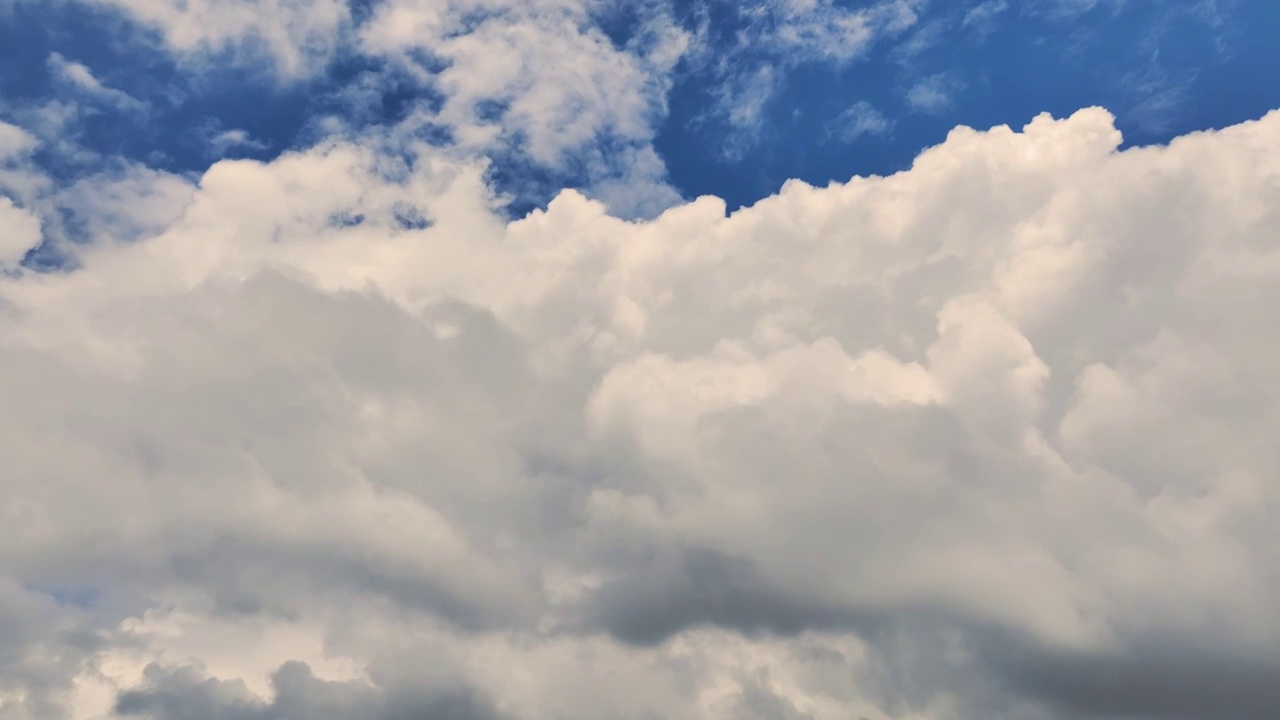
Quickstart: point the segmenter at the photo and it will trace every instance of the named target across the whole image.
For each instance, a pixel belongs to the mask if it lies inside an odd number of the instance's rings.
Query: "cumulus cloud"
[[[665,116],[672,71],[691,40],[662,7],[647,11],[625,46],[618,46],[595,22],[596,3],[577,0],[429,2],[418,0],[391,0],[379,5],[359,30],[360,47],[367,55],[388,58],[415,86],[438,93],[441,102],[420,102],[401,126],[401,132],[418,133],[427,127],[445,131],[459,150],[531,165],[556,177],[577,182],[589,194],[609,202],[614,211],[627,216],[651,216],[680,199],[666,181],[666,167],[651,148],[658,120]]]
[[[1274,523],[1280,339],[1264,309],[1277,305],[1280,116],[1124,152],[1110,114],[1090,108],[1061,121],[1041,115],[1020,131],[957,129],[902,173],[816,188],[797,182],[737,213],[711,196],[675,206],[648,222],[623,221],[574,190],[514,223],[501,217],[482,162],[422,142],[390,157],[366,139],[333,139],[269,162],[219,161],[193,185],[135,170],[81,195],[89,229],[74,272],[11,271],[0,279],[0,450],[6,459],[0,529],[0,715],[22,719],[392,717],[416,714],[463,718],[919,718],[1265,717],[1276,704],[1280,541]]]
[[[467,157],[481,155],[532,179],[530,188],[510,187],[517,199],[543,201],[561,187],[573,185],[627,217],[651,217],[681,199],[668,182],[665,164],[652,148],[657,126],[666,113],[666,96],[674,68],[691,44],[690,33],[676,23],[668,3],[643,3],[637,11],[642,19],[624,40],[611,37],[601,28],[601,15],[613,5],[589,0],[456,0],[449,2],[405,0],[353,3],[343,0],[65,0],[111,11],[156,35],[157,45],[170,51],[185,81],[199,89],[219,83],[219,74],[233,69],[272,79],[281,89],[328,82],[337,67],[362,69],[358,77],[334,94],[351,111],[347,119],[311,117],[308,133],[349,137],[363,132],[366,124],[396,123],[396,134],[381,139],[388,144],[412,144],[425,138]],[[61,81],[94,101],[125,110],[143,110],[147,105],[104,83],[86,66],[54,53],[47,64]],[[211,140],[215,158],[232,147],[254,148],[255,139],[232,127]],[[371,111],[392,94],[406,107],[402,117],[388,118]],[[64,109],[65,126],[74,126],[81,112],[61,101],[43,109],[45,115]],[[26,125],[50,124],[49,120],[31,119]]]

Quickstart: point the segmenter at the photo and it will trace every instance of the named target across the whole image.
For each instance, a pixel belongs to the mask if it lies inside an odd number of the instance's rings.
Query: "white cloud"
[[[0,194],[25,200],[32,200],[42,191],[47,183],[47,179],[32,164],[31,155],[39,147],[39,141],[32,134],[17,126],[0,121]]]
[[[1100,6],[1111,6],[1118,8],[1125,4],[1125,0],[1032,0],[1027,6],[1030,11],[1038,13],[1055,20],[1072,20]]]
[[[853,142],[867,135],[884,135],[892,130],[893,122],[871,104],[864,101],[859,101],[840,113],[837,117],[830,122],[827,127],[828,134],[845,142]]]
[[[789,63],[816,60],[844,63],[864,53],[879,35],[897,33],[916,24],[918,17],[915,7],[919,4],[902,0],[892,0],[857,9],[842,6],[830,0],[775,0],[770,2],[746,4],[741,12],[748,17],[754,17],[761,28],[753,41],[775,45]]]
[[[470,718],[894,718],[1077,717],[1135,711],[1170,719],[1219,714],[1263,718],[1275,702],[1277,618],[1274,438],[1280,433],[1280,334],[1262,309],[1277,305],[1280,116],[1123,153],[1110,115],[1094,108],[1060,121],[1040,116],[1021,131],[957,129],[904,173],[817,188],[798,183],[730,217],[714,197],[676,206],[650,222],[623,222],[574,191],[517,223],[495,215],[480,163],[420,146],[411,165],[336,139],[272,162],[220,161],[192,188],[131,174],[121,189],[83,195],[100,228],[132,227],[144,238],[85,246],[77,272],[0,277],[0,451],[6,459],[0,535],[0,716],[106,718],[113,702],[135,717],[294,717],[388,717],[446,711]],[[412,207],[430,222],[408,228],[395,219]],[[104,196],[138,212],[121,221]]]
[[[310,130],[340,136],[360,135],[365,124],[388,122],[368,111],[392,85],[409,98],[409,112],[388,142],[411,144],[424,133],[447,137],[454,150],[467,157],[482,155],[508,166],[527,166],[530,174],[574,184],[625,216],[651,216],[681,199],[667,181],[665,165],[652,147],[657,124],[664,117],[671,74],[692,40],[663,3],[644,4],[642,23],[620,48],[596,25],[601,4],[592,0],[541,0],[532,3],[509,0],[388,0],[372,3],[356,14],[345,0],[74,0],[116,10],[143,27],[153,29],[185,70],[197,77],[211,70],[236,66],[259,70],[285,84],[312,81],[327,72],[336,58],[354,59],[373,68],[342,92],[356,123],[314,118]],[[84,65],[55,54],[48,59],[51,70],[78,91],[122,109],[143,109],[144,104],[106,85]],[[50,118],[28,118],[27,127],[60,125],[62,130],[40,134],[64,144],[85,109],[60,100],[39,111]],[[255,140],[234,127],[211,139],[215,154],[237,147],[254,147]],[[72,155],[85,149],[67,146],[62,153]]]
[[[909,106],[916,112],[939,113],[950,109],[958,96],[968,85],[954,73],[946,72],[932,75],[917,81],[907,92],[906,99]]]
[[[1008,0],[984,0],[966,11],[962,21],[962,27],[972,31],[981,36],[986,35],[994,30],[1000,18],[1009,8]]]
[[[392,0],[378,6],[372,18],[360,28],[361,49],[369,55],[389,57],[426,88],[440,92],[445,99],[439,109],[423,104],[401,126],[407,133],[430,124],[448,129],[458,150],[501,157],[509,152],[553,173],[581,173],[588,193],[609,200],[616,213],[649,215],[672,204],[679,196],[667,185],[665,166],[651,149],[657,123],[665,114],[670,75],[691,40],[663,11],[653,10],[627,46],[619,48],[593,22],[594,3],[575,0],[542,0],[532,3],[491,0],[442,3],[419,0]],[[621,152],[603,152],[602,147],[622,148]]]
[[[715,90],[716,102],[713,110],[700,116],[699,120],[704,122],[717,115],[722,117],[729,130],[722,138],[721,155],[730,160],[740,160],[757,142],[765,127],[765,118],[770,103],[785,79],[785,71],[766,63],[749,73],[745,72],[728,79]]]
[[[719,77],[716,106],[702,118],[720,118],[731,129],[729,157],[740,156],[749,150],[764,129],[765,110],[784,84],[789,71],[801,65],[819,63],[840,68],[863,56],[878,41],[899,35],[917,23],[922,3],[903,0],[890,0],[855,9],[827,0],[769,0],[764,2],[738,4],[733,8],[746,24],[732,39],[716,41],[708,27],[703,27],[690,51],[690,59],[713,70]]]
[[[266,145],[253,137],[245,130],[236,128],[217,132],[208,140],[211,152],[217,157],[224,156],[233,150],[239,150],[260,151],[266,149]]]
[[[187,180],[171,174],[135,165],[111,172],[85,177],[61,189],[48,200],[62,209],[61,216],[73,218],[77,225],[76,234],[99,243],[128,241],[151,236],[169,226],[182,215],[196,190]]]
[[[34,150],[38,143],[34,137],[19,127],[6,123],[0,122],[0,161],[10,161]]]
[[[39,244],[41,237],[41,228],[39,218],[32,214],[14,205],[10,199],[0,195],[0,228],[4,228],[0,236],[0,268],[14,265],[21,261],[26,252]]]
[[[225,53],[240,55],[247,62],[264,56],[270,60],[268,67],[284,79],[307,77],[323,69],[341,42],[341,33],[351,20],[347,0],[77,0],[86,4],[116,9],[143,25],[157,30],[167,47],[191,60],[207,59]]]
[[[57,52],[51,54],[47,60],[48,67],[55,76],[93,98],[105,102],[122,111],[146,111],[146,104],[122,91],[105,86],[91,71],[88,67],[80,63],[68,60]]]

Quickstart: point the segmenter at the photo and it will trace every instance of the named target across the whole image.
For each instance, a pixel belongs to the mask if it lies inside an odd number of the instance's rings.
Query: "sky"
[[[0,0],[0,720],[1272,720],[1280,703],[1280,328],[1269,315],[1280,296],[1280,3],[1239,0]]]

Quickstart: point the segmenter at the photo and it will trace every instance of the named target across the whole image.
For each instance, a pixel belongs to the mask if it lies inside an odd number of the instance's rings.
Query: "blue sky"
[[[0,718],[7,720],[1061,720],[1274,720],[1280,701],[1280,458],[1280,82],[1280,2],[1222,0],[0,0]]]

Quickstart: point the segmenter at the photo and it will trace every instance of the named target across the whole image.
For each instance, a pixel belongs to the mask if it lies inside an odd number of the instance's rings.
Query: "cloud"
[[[303,137],[360,136],[373,127],[385,144],[411,145],[423,141],[450,146],[459,156],[488,158],[510,180],[503,185],[518,209],[543,203],[562,186],[576,187],[627,217],[650,217],[680,200],[653,145],[674,73],[691,40],[664,3],[645,4],[627,38],[616,41],[600,27],[600,3],[574,0],[543,0],[533,3],[504,0],[459,0],[447,3],[395,0],[351,6],[344,0],[235,0],[228,2],[161,0],[73,0],[112,11],[156,35],[158,45],[171,53],[177,72],[174,91],[200,98],[235,73],[270,79],[276,89],[291,93],[308,83],[315,105],[337,113],[309,118]],[[94,104],[139,112],[148,106],[98,79],[88,67],[55,53],[47,62],[66,89],[74,89],[83,101],[70,104],[64,96],[41,107],[24,107],[22,124],[38,133],[64,159],[85,167],[110,164],[74,142]],[[211,148],[216,156],[233,147],[253,148],[258,141],[238,127],[218,128]],[[399,109],[384,117],[384,102]],[[393,134],[381,132],[386,124],[395,125]],[[343,74],[358,67],[354,80]]]
[[[967,88],[967,84],[953,72],[945,72],[932,75],[917,81],[907,92],[906,99],[909,106],[917,112],[936,114],[950,109],[954,103],[957,95]]]
[[[262,142],[252,137],[246,130],[236,128],[215,133],[208,141],[210,150],[215,157],[223,157],[233,150],[240,150],[253,152],[264,150],[268,147]]]
[[[146,112],[147,105],[126,93],[106,86],[83,64],[68,60],[60,54],[55,52],[48,57],[47,64],[51,72],[58,78],[74,87],[81,92],[96,100],[104,102],[123,112]]]
[[[1123,119],[1148,132],[1167,132],[1168,128],[1187,114],[1186,108],[1198,79],[1198,71],[1186,68],[1176,69],[1177,62],[1169,63],[1173,44],[1184,48],[1192,44],[1208,45],[1215,56],[1222,57],[1230,53],[1226,37],[1233,5],[1228,3],[1207,2],[1164,8],[1147,19],[1145,32],[1135,45],[1133,64],[1116,73],[1113,82],[1131,104],[1121,115]],[[1182,34],[1172,31],[1182,25]]]
[[[148,683],[146,687],[121,694],[114,710],[122,717],[143,717],[161,720],[178,717],[194,720],[282,720],[294,718],[323,717],[327,720],[361,719],[390,720],[409,717],[444,718],[451,720],[498,720],[501,716],[472,693],[460,690],[435,694],[412,688],[383,692],[358,682],[333,682],[316,679],[307,664],[292,662],[279,667],[271,676],[272,700],[266,703],[252,695],[241,685],[203,677],[190,668],[172,670],[150,665],[146,672]]]
[[[994,31],[1000,18],[1009,8],[1008,0],[984,0],[966,11],[961,22],[962,27],[975,33],[980,37],[989,34]]]
[[[39,217],[18,207],[8,198],[0,197],[0,226],[5,228],[3,237],[0,241],[0,266],[17,264],[25,256],[26,252],[38,245],[41,239],[41,229]]]
[[[625,45],[619,46],[595,24],[593,3],[564,0],[543,0],[533,3],[492,0],[450,3],[392,0],[379,5],[359,30],[360,49],[369,56],[386,58],[403,72],[410,85],[435,93],[440,101],[419,102],[400,127],[403,133],[417,133],[428,127],[445,130],[458,150],[500,158],[509,165],[526,164],[609,202],[619,214],[650,216],[679,200],[667,182],[665,165],[652,149],[657,124],[666,115],[666,94],[672,83],[672,72],[691,41],[687,32],[673,22],[668,11],[656,7],[645,12]]]
[[[917,22],[916,3],[892,0],[857,9],[841,6],[830,0],[775,0],[770,2],[747,4],[739,12],[748,18],[758,40],[773,45],[786,62],[793,63],[817,60],[839,63],[845,63],[862,54],[880,34],[893,34],[909,28]]]
[[[0,555],[0,716],[23,718],[200,718],[379,717],[432,712],[460,718],[790,718],[1181,717],[1266,717],[1279,658],[1273,482],[1280,337],[1261,309],[1279,303],[1275,243],[1280,116],[1124,152],[1111,115],[1093,108],[1058,121],[1042,115],[1020,130],[958,128],[902,173],[816,188],[798,182],[730,216],[715,197],[676,205],[651,221],[623,221],[574,190],[517,222],[502,218],[482,162],[447,148],[336,137],[269,162],[222,160],[192,184],[136,169],[92,181],[72,204],[86,216],[76,271],[0,277],[0,450],[6,459]]]
[[[918,23],[920,3],[892,0],[858,8],[846,7],[828,0],[771,0],[767,2],[736,4],[732,10],[740,24],[730,38],[718,36],[725,30],[706,21],[700,26],[689,52],[689,63],[709,69],[715,77],[715,105],[702,116],[701,120],[720,120],[731,132],[729,158],[734,159],[746,153],[758,141],[767,122],[765,111],[785,82],[790,71],[801,66],[819,64],[839,70],[865,55],[879,41],[897,36]]]
[[[766,63],[750,74],[744,73],[725,82],[716,91],[717,99],[714,111],[702,116],[703,122],[717,114],[721,116],[730,131],[724,135],[721,153],[727,159],[740,160],[754,147],[764,129],[767,109],[784,79],[784,72]]]
[[[347,0],[76,0],[83,4],[115,10],[138,23],[158,32],[165,46],[187,59],[197,63],[229,54],[248,64],[266,57],[268,71],[287,81],[312,76],[323,70],[338,50],[344,29],[352,22]]]
[[[830,136],[838,138],[844,142],[850,143],[868,135],[884,135],[892,130],[893,122],[873,106],[865,101],[859,101],[843,111],[827,125],[827,131]]]
[[[127,165],[118,169],[84,177],[58,190],[47,200],[59,208],[56,226],[65,239],[99,243],[128,241],[151,236],[167,227],[180,217],[191,200],[196,189],[184,178],[138,165]]]
[[[1027,6],[1028,11],[1035,13],[1056,21],[1071,21],[1099,7],[1105,8],[1109,6],[1116,10],[1122,8],[1125,0],[1033,0]]]
[[[6,123],[0,123],[0,161],[9,162],[32,151],[37,146],[38,142],[34,137],[24,130],[16,126]]]
[[[48,180],[41,171],[33,165],[32,156],[41,143],[35,136],[20,127],[0,121],[0,194],[23,201],[31,201],[47,188]]]

